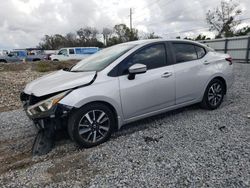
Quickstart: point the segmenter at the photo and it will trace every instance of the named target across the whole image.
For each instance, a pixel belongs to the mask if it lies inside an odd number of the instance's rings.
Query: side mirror
[[[141,74],[146,73],[147,69],[147,66],[143,64],[138,64],[140,63],[136,64],[135,64],[130,67],[129,66],[128,73],[129,71],[128,79],[131,80],[135,79],[135,75],[137,74]]]

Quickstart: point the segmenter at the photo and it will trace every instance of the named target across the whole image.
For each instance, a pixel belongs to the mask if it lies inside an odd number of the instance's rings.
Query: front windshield
[[[7,55],[11,57],[12,56],[18,56],[18,53],[16,52],[11,52]]]
[[[113,46],[102,50],[96,53],[81,61],[72,68],[71,71],[76,72],[95,71],[100,71],[107,67],[109,65],[118,58],[134,47],[135,47],[136,44],[131,44],[125,43],[127,44],[122,44]]]
[[[58,54],[59,55],[67,55],[67,49],[63,49],[59,51]]]

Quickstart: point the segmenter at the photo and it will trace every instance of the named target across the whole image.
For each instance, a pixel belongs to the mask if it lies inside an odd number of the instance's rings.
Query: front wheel
[[[95,146],[100,144],[108,140],[111,136],[111,134],[115,125],[115,117],[112,111],[110,108],[103,104],[99,103],[94,103],[92,104],[86,105],[81,108],[71,115],[69,119],[68,128],[68,132],[70,136],[79,146],[87,148]]]
[[[225,92],[225,86],[221,80],[217,79],[213,79],[208,85],[204,94],[203,99],[201,103],[201,106],[207,109],[212,110],[213,110],[219,107],[221,104],[223,100]]]

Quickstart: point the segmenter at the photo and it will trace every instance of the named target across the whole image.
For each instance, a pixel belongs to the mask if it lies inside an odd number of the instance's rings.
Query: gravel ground
[[[34,129],[22,110],[0,113],[0,187],[18,187],[22,186],[31,187],[145,187],[250,187],[250,120],[246,117],[250,110],[250,65],[242,64],[235,64],[235,82],[232,89],[228,93],[221,107],[213,111],[202,110],[196,105],[167,113],[140,121],[126,126],[121,130],[113,135],[110,141],[94,148],[80,150],[69,140],[65,138],[57,141],[56,146],[50,153],[44,156],[32,158],[30,152],[35,133]]]
[[[26,69],[28,70],[12,71],[4,71],[0,72],[0,112],[14,109],[21,108],[21,104],[19,96],[20,96],[20,93],[28,82],[29,82],[48,73],[42,73],[34,71],[31,71],[31,69]]]

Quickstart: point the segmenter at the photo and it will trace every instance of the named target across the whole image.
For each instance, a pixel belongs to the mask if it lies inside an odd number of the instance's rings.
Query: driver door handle
[[[167,78],[173,75],[172,74],[171,72],[166,72],[164,73],[163,73],[161,77],[163,78]]]

